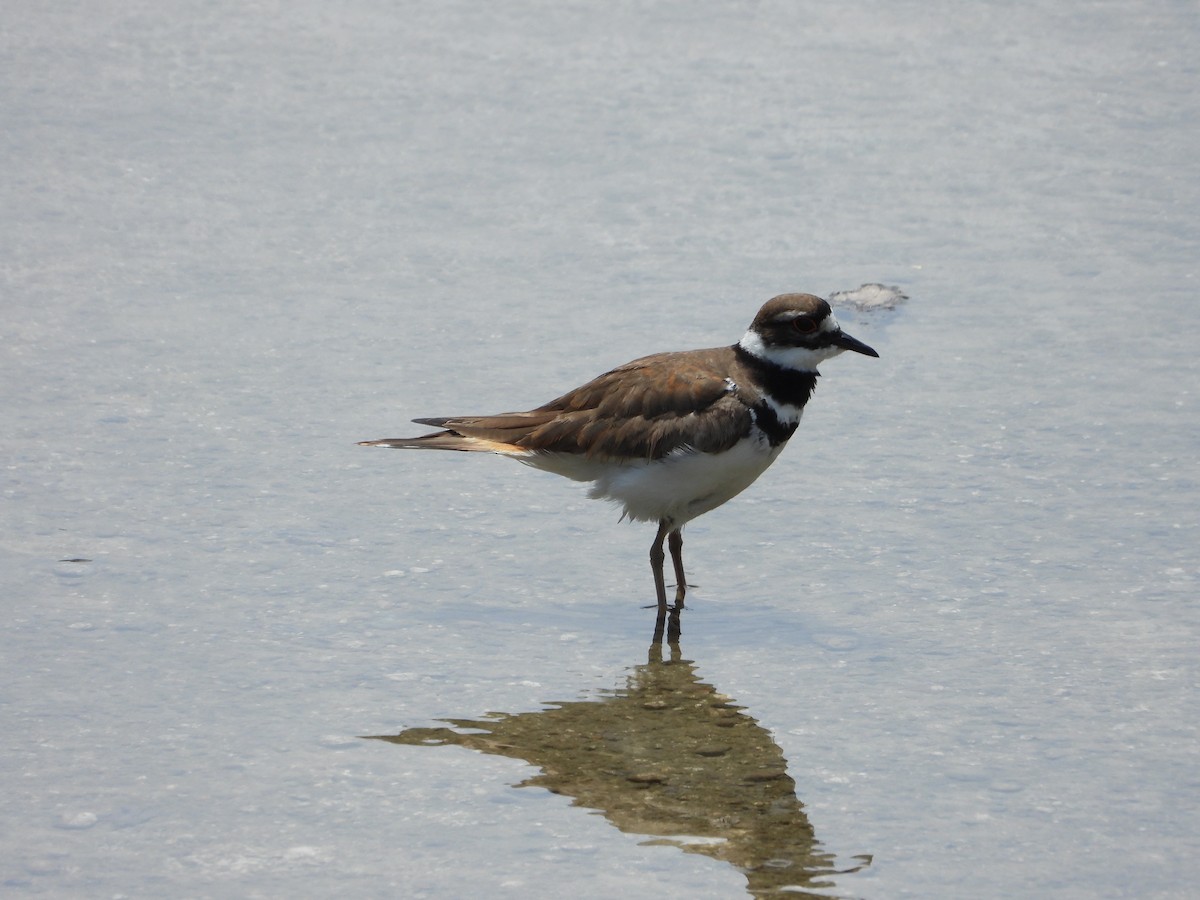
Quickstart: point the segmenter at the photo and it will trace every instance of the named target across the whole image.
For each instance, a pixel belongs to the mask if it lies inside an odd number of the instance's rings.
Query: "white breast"
[[[517,458],[524,463],[578,480],[593,481],[588,497],[613,501],[622,505],[624,516],[634,520],[656,521],[668,519],[678,526],[726,502],[752,484],[778,456],[781,447],[770,448],[765,440],[742,440],[729,450],[718,454],[678,451],[660,460],[617,463],[556,454],[542,454]]]

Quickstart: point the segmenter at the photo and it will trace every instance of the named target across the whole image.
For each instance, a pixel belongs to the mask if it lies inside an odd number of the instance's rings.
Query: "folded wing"
[[[654,460],[683,449],[712,453],[730,449],[749,425],[750,412],[736,385],[720,374],[711,357],[722,350],[653,355],[621,366],[534,410],[493,415],[417,419],[413,421],[445,430],[418,437],[363,442],[367,445],[419,449],[446,449],[526,455],[532,452],[577,454],[593,458]]]

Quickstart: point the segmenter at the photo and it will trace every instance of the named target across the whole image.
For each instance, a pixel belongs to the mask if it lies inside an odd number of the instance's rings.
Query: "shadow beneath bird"
[[[755,897],[830,897],[834,876],[850,874],[870,864],[870,856],[856,857],[849,867],[839,867],[831,853],[823,850],[796,794],[782,751],[767,731],[741,707],[699,678],[694,662],[681,657],[678,610],[660,612],[647,662],[631,668],[622,687],[600,692],[595,699],[559,703],[548,709],[517,714],[488,713],[479,718],[445,719],[450,727],[408,728],[396,735],[370,737],[397,744],[428,746],[453,745],[525,761],[540,771],[516,786],[537,787],[571,798],[574,805],[596,810],[623,832],[647,836],[646,845],[666,845],[726,862],[745,876],[748,893]]]
[[[652,660],[655,652],[654,648],[658,646],[658,652],[661,657],[661,646],[665,633],[668,643],[675,645],[673,649],[678,650],[677,645],[681,637],[681,625],[680,618],[683,608],[682,604],[680,603],[673,607],[658,606],[655,627],[652,635],[651,656]]]

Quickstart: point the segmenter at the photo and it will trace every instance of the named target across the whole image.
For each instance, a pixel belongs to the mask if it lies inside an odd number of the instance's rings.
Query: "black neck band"
[[[786,442],[797,429],[798,422],[785,423],[781,421],[775,411],[766,401],[762,400],[752,408],[754,416],[754,422],[766,437],[771,447],[776,447]]]
[[[743,364],[753,370],[759,381],[763,392],[778,404],[786,404],[800,409],[804,407],[814,391],[819,373],[815,371],[807,372],[789,369],[756,356],[737,344],[733,349]]]

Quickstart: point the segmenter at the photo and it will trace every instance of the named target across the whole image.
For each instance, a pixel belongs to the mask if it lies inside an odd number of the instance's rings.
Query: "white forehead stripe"
[[[781,325],[784,324],[789,324],[796,319],[802,316],[814,316],[814,314],[802,311],[794,310],[788,310],[776,315],[769,320],[773,324]],[[838,330],[840,327],[832,311],[831,311],[820,320],[819,329],[823,331]]]

